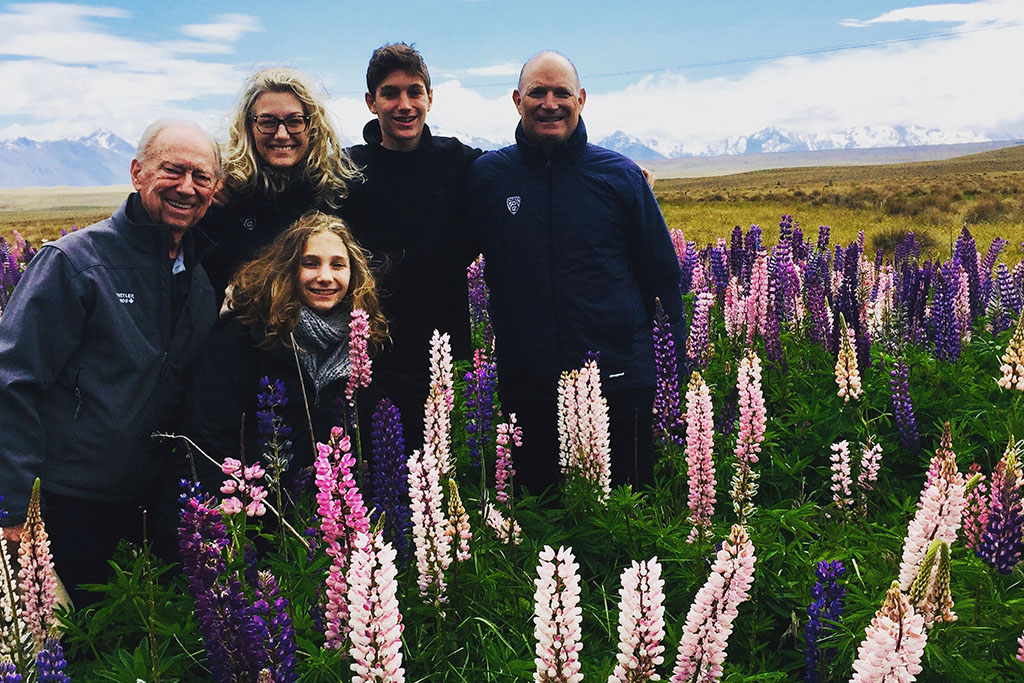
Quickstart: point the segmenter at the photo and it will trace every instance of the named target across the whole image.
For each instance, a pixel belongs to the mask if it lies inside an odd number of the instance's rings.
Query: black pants
[[[113,573],[108,563],[121,538],[140,544],[143,538],[143,507],[137,503],[107,503],[90,501],[46,492],[44,496],[44,521],[50,541],[55,569],[78,610],[102,599],[102,594],[79,589],[79,585],[89,583],[105,583]],[[173,518],[162,518],[155,501],[146,514],[146,537],[156,553],[168,561],[176,561],[176,543]]]
[[[613,487],[629,483],[636,489],[653,485],[654,449],[652,427],[653,388],[611,392],[606,395],[609,411],[609,424],[611,455],[611,478]],[[503,399],[502,406],[505,413],[515,413],[523,432],[523,446],[513,450],[516,488],[537,495],[559,482],[561,475],[558,459],[557,401],[521,401],[513,399]]]

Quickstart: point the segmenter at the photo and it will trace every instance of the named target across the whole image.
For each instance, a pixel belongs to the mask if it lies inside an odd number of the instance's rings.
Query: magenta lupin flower
[[[665,635],[663,581],[661,577],[661,566],[656,557],[644,562],[633,561],[630,567],[622,570],[619,609],[619,651],[617,655],[617,664],[607,683],[642,683],[653,680],[659,680],[657,669],[664,661],[662,654],[665,648],[662,642]]]
[[[452,562],[450,539],[448,534],[440,478],[440,464],[431,449],[415,450],[409,460],[409,493],[418,576],[417,580],[421,597],[437,606],[446,601],[444,573]]]
[[[336,649],[343,647],[347,617],[347,590],[346,577],[352,541],[358,533],[368,533],[369,525],[366,508],[352,474],[355,460],[350,451],[350,439],[340,427],[333,427],[329,444],[317,444],[318,452],[315,464],[316,500],[321,532],[326,554],[333,559],[326,582],[325,599],[325,648]]]
[[[768,301],[768,252],[761,248],[758,252],[752,268],[748,290],[746,297],[746,311],[745,320],[747,328],[746,344],[748,347],[752,345],[755,335],[759,334],[765,336],[767,329]]]
[[[345,394],[350,406],[355,408],[355,398],[358,388],[364,388],[370,385],[372,377],[372,364],[368,354],[368,343],[370,331],[369,321],[367,312],[360,308],[356,308],[351,311],[351,318],[349,326],[349,357],[351,364],[351,368],[346,387]]]
[[[1015,658],[1019,661],[1024,662],[1024,633],[1018,638],[1018,651]]]
[[[455,478],[448,478],[449,493],[448,500],[448,524],[446,532],[455,550],[455,560],[461,562],[471,559],[470,546],[472,535],[469,523],[469,517],[463,505]]]
[[[964,545],[971,550],[977,550],[979,546],[988,518],[988,486],[985,481],[985,476],[981,470],[981,466],[975,462],[970,466],[969,471],[972,477],[978,477],[977,484],[967,493],[966,498],[965,510],[963,518],[964,536]]]
[[[522,447],[522,428],[516,424],[516,413],[510,413],[508,422],[499,424],[496,429],[496,446],[495,479],[496,497],[499,502],[507,503],[510,497],[511,483],[515,473],[513,466],[512,453],[513,446]]]
[[[677,683],[716,681],[722,676],[726,649],[738,611],[738,606],[749,597],[749,590],[753,582],[755,560],[754,548],[744,527],[735,525],[717,553],[709,578],[696,595],[687,615],[671,681]]]
[[[583,488],[591,490],[598,503],[603,505],[610,493],[610,440],[608,428],[608,406],[601,390],[600,373],[595,360],[590,359],[578,370],[562,373],[558,389],[558,424],[560,448],[559,461],[568,486],[573,487],[578,482]]]
[[[957,322],[957,328],[959,329],[961,342],[965,344],[970,342],[972,333],[973,321],[971,313],[969,287],[968,276],[963,267],[958,267],[958,284],[954,300],[954,312]]]
[[[712,534],[711,520],[715,502],[715,469],[712,455],[714,430],[711,395],[708,387],[699,372],[695,371],[691,376],[686,395],[686,457],[688,484],[688,506],[691,512],[690,519],[694,526],[687,539],[688,544],[694,542],[697,538],[710,539]]]
[[[435,330],[431,339],[430,354],[430,387],[424,413],[424,453],[429,452],[431,458],[436,460],[441,469],[440,476],[445,477],[451,474],[451,412],[454,402],[453,375],[450,337]]]
[[[690,333],[686,341],[686,356],[702,367],[713,354],[715,348],[709,344],[709,334],[710,310],[715,300],[714,295],[708,292],[700,292],[695,299],[693,318]]]
[[[957,469],[955,456],[951,450],[940,449],[935,457],[940,460],[939,473],[931,484],[926,485],[921,504],[909,526],[904,545],[899,577],[900,590],[906,591],[910,589],[933,540],[941,540],[951,545],[955,542],[965,504],[965,485],[963,476]]]
[[[536,683],[578,683],[584,678],[580,671],[579,653],[582,648],[581,636],[582,610],[579,605],[580,581],[578,574],[578,565],[570,548],[559,547],[557,553],[546,545],[539,555],[540,562],[537,568],[534,621],[536,642],[535,651],[536,671],[533,678]]]
[[[832,474],[831,479],[831,489],[833,493],[833,500],[840,514],[844,519],[848,517],[853,504],[851,488],[852,483],[851,474],[851,465],[848,441],[845,440],[831,445],[832,454],[830,458]]]
[[[348,588],[349,636],[351,643],[349,653],[352,659],[353,683],[402,683],[405,679],[401,641],[403,626],[398,604],[395,560],[396,552],[390,543],[385,543],[381,534],[376,534],[372,537],[360,532],[353,541],[353,550],[347,580]]]
[[[857,483],[862,492],[866,493],[873,490],[873,486],[877,479],[880,468],[882,451],[881,444],[876,444],[869,440],[864,446],[861,455],[859,473]]]
[[[885,601],[867,628],[865,639],[859,647],[857,658],[853,665],[854,673],[850,683],[881,683],[889,681],[912,682],[922,670],[920,663],[927,638],[923,616],[917,613],[900,588],[898,582],[893,582],[886,595]]]
[[[727,334],[732,341],[738,340],[743,331],[746,318],[746,302],[742,296],[738,276],[732,275],[725,290],[723,317]]]
[[[19,570],[18,575],[22,606],[22,622],[34,642],[34,649],[37,653],[44,645],[51,626],[55,625],[54,608],[56,600],[56,581],[50,549],[50,544],[40,510],[40,481],[37,477],[34,483],[25,521],[19,541],[18,558]]]
[[[264,486],[255,483],[264,477],[265,471],[261,465],[257,464],[245,466],[239,460],[227,457],[221,466],[221,471],[230,478],[225,479],[220,489],[222,493],[231,496],[222,501],[220,507],[221,512],[226,515],[235,514],[244,511],[248,517],[263,516],[267,510],[264,501],[268,494]]]

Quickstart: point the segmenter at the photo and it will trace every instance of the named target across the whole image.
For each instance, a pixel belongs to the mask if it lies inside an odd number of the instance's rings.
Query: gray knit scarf
[[[305,306],[302,306],[299,320],[294,332],[301,363],[314,382],[315,392],[318,397],[323,387],[340,378],[348,377],[351,371],[351,363],[348,350],[349,312],[342,307],[338,307],[326,316],[322,317]]]

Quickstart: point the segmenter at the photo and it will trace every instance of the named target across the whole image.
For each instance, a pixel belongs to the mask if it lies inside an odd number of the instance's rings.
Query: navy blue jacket
[[[588,351],[599,351],[603,388],[607,392],[654,386],[654,367],[651,331],[655,297],[660,298],[670,321],[681,321],[680,273],[674,249],[658,205],[640,168],[624,156],[588,143],[582,119],[572,136],[547,155],[517,127],[515,145],[482,156],[471,168],[468,196],[470,225],[475,229],[486,261],[485,277],[491,291],[491,308],[502,397],[524,400],[554,400],[560,372],[580,367]]]
[[[172,423],[181,407],[185,371],[216,321],[214,294],[204,271],[193,262],[190,233],[181,241],[192,276],[176,320],[172,320],[172,291],[168,228],[145,222],[134,222],[128,215],[126,202],[108,219],[44,245],[31,261],[0,320],[0,494],[4,494],[13,525],[23,520],[34,478],[41,477],[43,490],[92,502],[127,502],[136,500],[165,473],[169,462],[150,436],[153,431],[177,427]]]

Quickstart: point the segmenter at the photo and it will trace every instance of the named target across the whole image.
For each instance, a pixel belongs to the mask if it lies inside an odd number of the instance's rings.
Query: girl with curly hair
[[[292,476],[314,462],[313,440],[327,442],[331,426],[345,424],[345,388],[351,368],[348,350],[349,322],[353,308],[361,308],[369,315],[371,352],[379,348],[388,335],[387,323],[380,310],[374,280],[364,253],[341,218],[313,211],[292,224],[252,260],[241,267],[232,280],[232,310],[218,324],[195,363],[189,404],[185,417],[185,431],[208,455],[222,462],[227,456],[255,463],[261,453],[258,395],[269,393],[264,378],[283,381],[287,401],[274,409],[291,430]],[[216,490],[223,476],[214,467],[196,463],[205,490]]]

